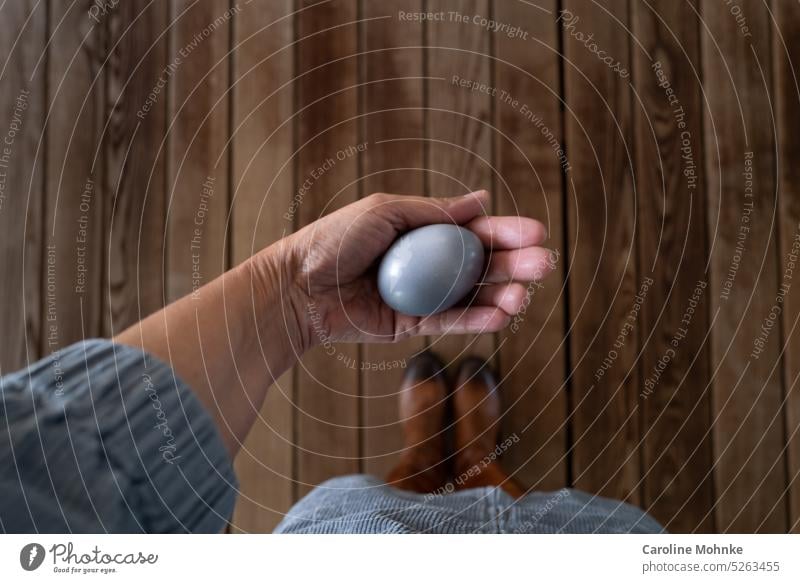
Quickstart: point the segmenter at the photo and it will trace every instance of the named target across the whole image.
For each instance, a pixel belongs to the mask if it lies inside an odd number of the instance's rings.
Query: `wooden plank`
[[[773,226],[777,218],[776,184],[774,174],[774,128],[765,117],[771,106],[768,92],[771,84],[770,51],[771,28],[768,7],[759,1],[738,2],[743,20],[714,2],[704,1],[702,7],[707,28],[702,28],[703,75],[707,104],[704,128],[708,183],[712,278],[712,337],[713,403],[717,529],[722,532],[783,532],[787,528],[785,490],[787,485],[783,452],[784,442],[779,354],[781,334],[775,330],[762,337],[762,326],[768,319],[777,297],[777,249]],[[760,354],[753,356],[758,341]]]
[[[489,124],[492,109],[491,98],[483,93],[470,91],[452,82],[454,75],[462,79],[490,85],[491,81],[491,34],[488,29],[472,23],[472,19],[477,15],[489,18],[490,10],[488,0],[441,0],[429,9],[442,15],[438,20],[426,21],[426,55],[428,75],[432,78],[427,86],[427,114],[426,126],[428,145],[426,155],[428,174],[427,192],[435,197],[453,196],[492,187],[492,136]],[[430,339],[430,347],[441,356],[446,363],[454,363],[460,358],[474,353],[487,357],[493,354],[495,343],[494,334],[460,336],[442,336]]]
[[[298,138],[297,153],[297,184],[302,184],[311,176],[313,185],[305,194],[295,216],[297,227],[311,223],[322,215],[358,199],[358,159],[354,156],[336,159],[336,152],[359,143],[358,120],[358,59],[354,56],[357,51],[357,3],[344,0],[315,5],[315,0],[303,0],[301,6],[308,8],[298,14],[297,81]],[[297,413],[297,468],[298,494],[303,494],[325,479],[359,470],[359,373],[349,366],[359,358],[356,345],[339,344],[327,347],[321,346],[305,355],[299,368],[296,389]],[[337,161],[330,168],[315,179],[311,174],[331,157]]]
[[[106,202],[101,144],[105,103],[103,70],[106,48],[106,23],[102,15],[96,21],[87,15],[93,2],[82,0],[68,5],[57,2],[50,2],[48,69],[49,107],[47,121],[47,147],[45,236],[47,245],[44,269],[47,286],[53,281],[53,293],[47,292],[44,304],[48,322],[43,349],[46,354],[75,341],[100,335],[102,331],[102,291],[101,287],[106,228],[103,209]]]
[[[640,249],[643,274],[649,274],[656,282],[642,315],[643,355],[642,415],[644,428],[645,498],[642,502],[672,531],[712,530],[713,493],[710,477],[711,453],[708,432],[709,406],[707,352],[707,301],[704,248],[704,178],[696,163],[703,158],[700,119],[701,99],[693,66],[698,68],[697,33],[698,20],[670,3],[660,3],[651,11],[639,6],[634,10],[634,27],[644,46],[636,54],[636,83],[642,107],[637,108],[637,190],[640,202]]]
[[[42,142],[45,96],[45,61],[44,57],[46,30],[46,6],[32,1],[6,3],[0,11],[0,81],[4,89],[0,97],[0,229],[3,235],[0,245],[0,271],[3,275],[0,285],[0,296],[4,298],[0,316],[0,375],[13,371],[39,358],[43,332],[42,299],[42,235],[43,149],[46,145]]]
[[[529,216],[545,223],[549,234],[548,247],[559,251],[563,240],[563,171],[568,171],[568,160],[563,159],[562,118],[560,108],[558,41],[554,17],[558,3],[552,0],[534,6],[518,2],[498,3],[493,16],[498,22],[521,25],[518,35],[497,34],[495,38],[494,123],[498,177],[496,189],[497,214]],[[504,431],[507,436],[517,435],[520,441],[504,454],[504,465],[524,487],[553,490],[567,485],[566,440],[567,406],[565,372],[565,323],[563,254],[559,252],[556,271],[543,286],[529,285],[527,294],[530,301],[524,312],[512,321],[512,326],[500,335],[503,398],[509,408],[504,419]]]
[[[225,271],[228,263],[225,228],[229,203],[228,196],[228,155],[226,150],[229,120],[229,103],[226,94],[229,81],[228,54],[231,22],[240,6],[190,0],[175,0],[173,6],[174,23],[171,28],[169,75],[170,105],[167,231],[167,302],[172,301],[192,292]]]
[[[789,532],[800,533],[800,292],[798,288],[798,246],[800,242],[800,168],[796,161],[800,155],[800,134],[796,131],[800,124],[800,84],[798,80],[798,65],[800,61],[800,4],[774,1],[775,25],[772,44],[778,149],[779,230],[781,237],[780,248],[779,285],[786,290],[783,303],[783,352],[786,399],[785,405],[789,494]]]
[[[289,207],[294,193],[293,155],[293,90],[292,83],[294,62],[292,0],[258,0],[242,6],[242,12],[236,15],[233,63],[232,204],[233,223],[231,241],[234,264],[238,264],[283,236],[293,226],[282,217]],[[270,388],[259,415],[236,460],[235,466],[240,485],[240,495],[232,522],[234,528],[247,532],[271,532],[289,508],[293,500],[292,452],[293,410],[292,406],[293,372],[289,370]]]
[[[105,262],[103,288],[107,303],[103,316],[104,335],[112,336],[163,306],[164,291],[163,262],[164,257],[166,125],[166,88],[167,46],[168,4],[139,0],[121,4],[105,16],[111,41],[106,71],[108,89],[106,126],[103,133],[107,191],[110,196],[104,210],[109,225],[107,257]]]
[[[571,325],[572,397],[574,447],[572,461],[575,486],[584,490],[638,503],[640,470],[638,459],[639,430],[636,406],[640,380],[635,362],[640,301],[646,301],[648,279],[637,278],[632,187],[632,139],[630,75],[626,0],[613,0],[600,6],[589,0],[567,0],[559,20],[565,48],[566,133],[572,170],[568,183],[570,302]],[[612,58],[611,67],[599,59],[597,53],[586,45],[586,38],[593,33],[591,44]]]
[[[639,101],[635,105],[636,187],[638,203],[640,273],[655,280],[641,314],[642,354],[642,383],[639,394],[643,434],[643,506],[671,532],[712,532],[714,496],[712,478],[713,453],[709,425],[711,402],[708,335],[708,286],[705,225],[706,207],[702,135],[702,96],[697,72],[701,68],[698,37],[699,21],[683,4],[659,0],[648,5],[633,3],[633,31],[640,44],[634,43],[634,82]]]
[[[400,21],[400,13],[419,13],[423,7],[423,0],[394,0],[378,3],[362,0],[362,17],[369,20],[362,24],[364,136],[369,145],[363,157],[363,194],[378,192],[421,195],[424,191],[424,102],[423,23]],[[377,476],[385,476],[397,460],[403,445],[398,419],[397,395],[409,358],[424,347],[423,338],[413,338],[394,344],[366,344],[362,350],[361,368],[363,395],[362,408],[363,470]]]

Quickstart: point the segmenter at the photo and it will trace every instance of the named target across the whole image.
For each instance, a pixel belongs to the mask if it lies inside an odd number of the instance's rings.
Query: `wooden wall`
[[[545,222],[558,257],[555,274],[544,287],[529,287],[530,305],[508,331],[492,336],[414,339],[395,346],[336,346],[336,356],[313,350],[275,385],[236,462],[242,488],[232,530],[269,532],[296,499],[329,477],[358,471],[384,475],[402,450],[395,395],[403,370],[361,370],[362,363],[400,362],[427,345],[451,362],[470,351],[490,357],[503,379],[503,433],[521,438],[503,459],[518,480],[530,488],[553,489],[568,485],[641,505],[674,532],[800,532],[800,308],[798,254],[800,247],[800,82],[800,9],[790,1],[737,0],[728,6],[712,0],[673,1],[513,0],[297,0],[72,2],[17,0],[0,6],[0,274],[0,372],[12,371],[81,338],[112,335],[321,215],[375,191],[446,196],[489,187],[495,213],[533,216]],[[316,167],[338,151],[363,142],[366,152],[339,161],[317,180],[288,219],[294,196]],[[407,16],[423,12],[442,14],[424,21]]]

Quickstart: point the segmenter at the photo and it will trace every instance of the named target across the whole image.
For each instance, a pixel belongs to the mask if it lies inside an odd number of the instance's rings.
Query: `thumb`
[[[419,196],[397,195],[376,195],[374,210],[392,223],[397,231],[401,232],[430,224],[447,223],[462,225],[481,215],[485,214],[489,209],[490,199],[489,193],[485,190],[480,190],[461,196],[445,198],[431,198]]]

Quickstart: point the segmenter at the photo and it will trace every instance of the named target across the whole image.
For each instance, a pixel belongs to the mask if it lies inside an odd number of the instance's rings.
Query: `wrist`
[[[254,296],[254,308],[258,329],[264,334],[285,336],[289,348],[297,357],[315,345],[315,338],[311,328],[308,315],[311,302],[302,285],[301,277],[302,261],[296,255],[289,240],[284,238],[245,261],[241,266],[250,282]]]

